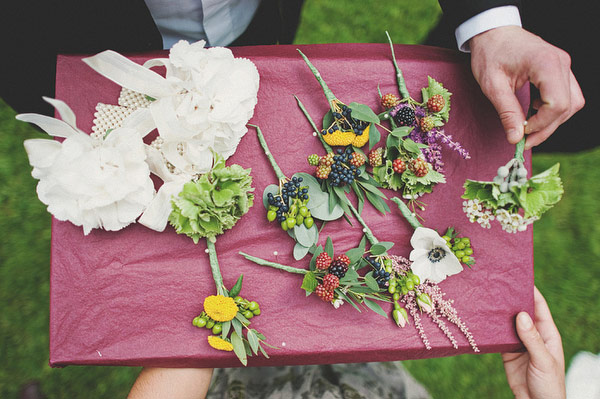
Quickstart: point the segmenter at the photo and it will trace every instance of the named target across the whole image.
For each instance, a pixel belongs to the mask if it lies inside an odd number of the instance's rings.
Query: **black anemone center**
[[[440,247],[436,247],[436,248],[431,249],[428,254],[428,258],[432,263],[436,263],[442,260],[446,255],[446,253],[444,249]]]

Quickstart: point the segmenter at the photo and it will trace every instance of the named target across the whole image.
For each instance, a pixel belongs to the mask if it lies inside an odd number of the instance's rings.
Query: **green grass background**
[[[140,368],[70,366],[63,369],[51,369],[48,365],[48,321],[50,216],[35,195],[36,182],[30,175],[30,169],[22,143],[25,139],[45,136],[29,126],[14,119],[15,113],[0,100],[0,239],[0,398],[18,398],[20,387],[29,380],[38,380],[47,398],[117,398],[126,396]],[[535,154],[533,164],[534,174],[560,161],[565,191],[564,199],[540,221],[536,223],[534,228],[536,284],[546,297],[562,335],[567,363],[580,350],[600,353],[600,302],[597,295],[600,290],[600,271],[597,260],[600,256],[600,226],[595,218],[600,214],[600,168],[600,148],[585,152],[570,154]],[[413,0],[400,2],[369,0],[336,1],[308,0],[305,5],[296,43],[354,42],[385,42],[384,30],[388,30],[396,43],[420,44],[437,21],[441,12],[436,0]],[[410,372],[429,389],[434,398],[512,398],[505,379],[500,354],[466,355],[447,358],[410,361],[404,363]]]

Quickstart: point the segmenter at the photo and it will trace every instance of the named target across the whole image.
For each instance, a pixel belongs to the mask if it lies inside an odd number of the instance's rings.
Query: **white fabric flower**
[[[114,231],[119,230],[135,221],[154,197],[155,191],[146,160],[145,146],[138,131],[128,128],[119,128],[110,132],[105,139],[96,140],[75,127],[75,115],[66,104],[57,100],[45,99],[57,108],[63,120],[35,114],[21,114],[16,117],[20,120],[36,124],[52,136],[66,138],[62,143],[54,140],[40,139],[25,140],[24,145],[33,169],[32,176],[39,180],[37,191],[39,199],[48,206],[48,211],[58,219],[82,226],[86,236],[94,227]]]
[[[207,172],[212,165],[212,150],[226,159],[234,153],[242,137],[247,131],[246,124],[253,115],[259,84],[259,75],[255,65],[249,59],[235,58],[229,49],[220,47],[206,48],[204,40],[191,44],[182,40],[173,46],[168,59],[151,59],[142,66],[113,51],[106,51],[83,60],[99,73],[128,89],[145,94],[155,99],[147,109],[142,109],[126,121],[124,125],[139,124],[144,126],[144,130],[157,128],[163,142],[163,154],[169,162],[184,173],[192,175]],[[167,69],[165,79],[148,68],[163,66]],[[182,145],[186,148],[183,153],[176,151]]]
[[[461,272],[463,268],[459,261],[448,246],[446,241],[434,230],[423,227],[417,227],[410,241],[413,248],[410,254],[409,258],[412,262],[411,269],[420,279],[423,282],[427,279],[435,283],[443,281],[447,277]]]

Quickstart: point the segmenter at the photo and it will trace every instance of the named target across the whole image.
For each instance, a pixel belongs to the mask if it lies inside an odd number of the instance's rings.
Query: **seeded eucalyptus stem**
[[[292,273],[301,274],[305,274],[309,271],[307,270],[284,265],[278,263],[265,260],[245,253],[240,251],[239,254],[243,256],[247,259],[253,262],[262,266],[266,266]]]
[[[524,162],[524,158],[523,154],[525,145],[525,140],[526,140],[525,136],[516,144],[516,148],[514,158],[522,162]]]
[[[410,99],[410,95],[407,89],[405,81],[402,72],[398,66],[396,61],[395,54],[392,41],[390,35],[386,30],[386,36],[387,36],[391,51],[393,64],[395,68],[398,87],[400,94],[403,99]]]
[[[320,129],[318,129],[316,125],[310,116],[303,104],[299,99],[298,97],[294,95],[299,107],[300,108],[314,130],[322,144],[327,153],[331,152],[333,151],[331,147],[326,143],[321,134],[319,134]]]
[[[224,295],[224,288],[223,279],[220,270],[214,241],[209,238],[206,239],[210,265],[213,277],[216,287],[218,295]]]
[[[423,227],[421,223],[418,220],[413,214],[411,211],[401,199],[397,197],[394,197],[390,200],[395,203],[396,203],[398,207],[402,214],[405,218],[411,225],[414,229],[418,228],[419,227]]]
[[[368,241],[373,245],[377,244],[379,242],[378,240],[374,235],[372,231],[368,226],[364,220],[362,218],[360,214],[348,200],[348,205],[350,209],[359,223],[363,226],[364,230],[364,233]]]
[[[287,178],[279,167],[271,153],[264,137],[262,133],[260,128],[256,125],[249,124],[248,126],[254,127],[256,129],[258,138],[261,146],[263,149],[279,181],[286,180]]]

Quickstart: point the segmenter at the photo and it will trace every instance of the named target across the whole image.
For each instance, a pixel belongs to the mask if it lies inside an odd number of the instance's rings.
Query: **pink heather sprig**
[[[451,332],[444,322],[440,317],[437,312],[435,308],[434,309],[430,314],[429,314],[432,320],[437,324],[439,329],[443,331],[450,341],[455,349],[458,349],[458,345],[456,340]]]
[[[431,350],[431,346],[421,322],[415,297],[414,291],[410,291],[407,295],[404,295],[401,301],[405,303],[406,307],[413,319],[415,327],[418,331],[421,339],[427,350]]]
[[[396,255],[391,255],[390,258],[392,262],[392,267],[393,271],[397,274],[403,275],[410,270],[410,269],[412,262],[406,258]]]

